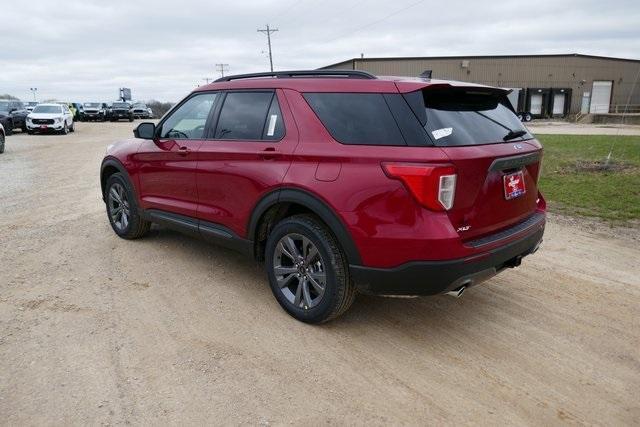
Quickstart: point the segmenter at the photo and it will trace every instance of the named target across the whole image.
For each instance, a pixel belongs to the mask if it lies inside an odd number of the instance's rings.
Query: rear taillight
[[[385,173],[391,178],[401,180],[418,202],[427,208],[436,211],[442,211],[451,209],[454,203],[456,183],[457,176],[454,167],[449,165],[437,165],[410,163],[383,163],[382,167]]]

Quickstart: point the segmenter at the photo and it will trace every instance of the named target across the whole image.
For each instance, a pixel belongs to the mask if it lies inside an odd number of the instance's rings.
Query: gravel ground
[[[579,124],[562,121],[535,121],[524,124],[534,134],[557,134],[580,135],[640,135],[640,125],[599,124]]]
[[[238,254],[165,230],[155,230],[150,237],[134,242],[118,239],[109,227],[99,193],[98,168],[107,143],[130,135],[131,123],[78,124],[77,133],[66,136],[10,136],[0,166],[0,424],[289,424],[498,424],[537,425],[576,424],[636,425],[640,424],[640,247],[630,233],[611,233],[552,217],[542,249],[517,269],[506,272],[458,300],[445,296],[415,299],[360,297],[345,316],[327,325],[313,327],[295,321],[278,308],[261,269]]]

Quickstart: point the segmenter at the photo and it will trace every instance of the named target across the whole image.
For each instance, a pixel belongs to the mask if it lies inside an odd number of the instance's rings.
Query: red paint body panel
[[[278,188],[295,188],[304,190],[326,204],[345,226],[358,251],[363,266],[384,268],[398,266],[413,261],[447,260],[484,255],[487,251],[516,239],[519,235],[479,248],[468,245],[469,241],[503,230],[544,209],[544,201],[537,192],[538,162],[523,168],[527,193],[508,202],[503,195],[502,171],[490,172],[489,167],[495,159],[539,151],[543,148],[536,140],[465,147],[434,147],[342,145],[333,139],[303,97],[303,92],[369,92],[386,93],[409,92],[432,84],[471,85],[453,82],[391,79],[334,79],[302,78],[269,79],[259,78],[217,83],[201,87],[197,91],[276,88],[286,130],[286,136],[279,142],[202,140],[196,141],[147,141],[135,140],[116,144],[108,153],[124,164],[132,178],[142,207],[166,210],[227,226],[239,236],[251,240],[256,237],[247,234],[251,215],[263,196]],[[400,181],[389,178],[381,168],[381,162],[404,162],[455,165],[457,183],[453,208],[447,212],[433,212],[420,205]],[[192,152],[185,156],[179,150],[185,145]]]

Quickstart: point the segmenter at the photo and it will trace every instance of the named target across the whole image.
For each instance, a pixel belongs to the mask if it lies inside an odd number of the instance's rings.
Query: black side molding
[[[490,166],[489,169],[490,172],[496,171],[500,171],[512,169],[516,169],[529,164],[538,162],[540,160],[541,152],[537,151],[532,153],[495,159]]]
[[[266,195],[256,204],[248,224],[248,237],[255,240],[259,221],[267,210],[278,203],[293,203],[301,205],[309,209],[321,219],[331,230],[345,252],[347,259],[350,264],[361,264],[361,259],[358,250],[347,227],[335,212],[327,204],[311,193],[297,188],[283,188],[274,191]]]
[[[159,224],[191,236],[202,238],[213,243],[244,254],[249,255],[253,255],[253,242],[249,240],[242,238],[236,234],[230,229],[222,225],[187,216],[155,209],[147,209],[142,212],[143,219]]]

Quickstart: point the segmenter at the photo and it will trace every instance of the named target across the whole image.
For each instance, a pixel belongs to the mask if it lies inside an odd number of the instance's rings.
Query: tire
[[[329,229],[315,217],[310,215],[297,215],[285,219],[277,224],[267,238],[265,263],[271,288],[276,299],[285,311],[298,320],[313,324],[326,322],[339,316],[347,310],[354,301],[356,292],[349,275],[348,266],[343,250]],[[298,259],[295,263],[291,256]]]
[[[135,197],[133,193],[131,185],[122,173],[115,173],[108,178],[105,189],[106,212],[112,228],[119,237],[130,240],[141,238],[149,232],[151,223],[145,220],[140,216]],[[121,205],[124,209],[118,210]],[[124,203],[119,203],[120,199]],[[121,216],[118,212],[122,212]]]
[[[70,132],[75,132],[75,122],[72,122],[72,123],[69,129]]]
[[[0,154],[4,153],[5,147],[5,138],[4,134],[0,133]]]
[[[527,113],[526,113],[524,117],[524,118],[526,122],[530,122],[532,119],[532,118],[531,114]]]
[[[63,126],[63,130],[62,128],[61,134],[66,135],[69,133],[69,129],[68,125],[65,120],[65,122]]]
[[[133,116],[132,118],[131,116],[129,119],[129,122],[133,122],[134,120]]]

